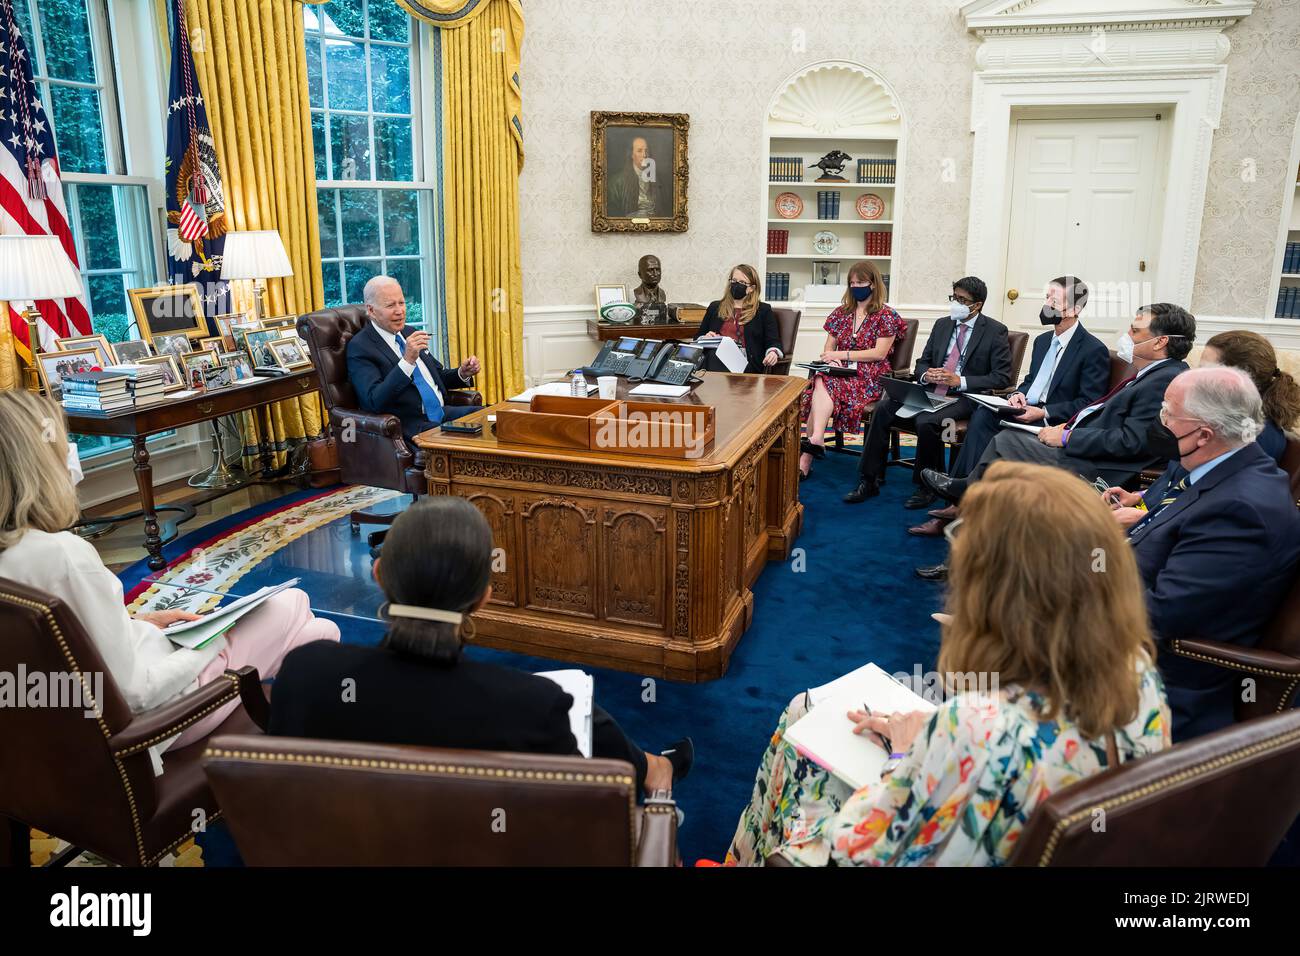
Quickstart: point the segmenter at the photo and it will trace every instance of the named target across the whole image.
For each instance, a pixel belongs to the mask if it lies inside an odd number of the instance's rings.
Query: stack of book
[[[1279,290],[1278,302],[1275,317],[1284,318],[1300,318],[1300,286],[1281,286]]]
[[[888,231],[864,231],[865,251],[867,257],[887,257],[891,255],[892,233]]]
[[[769,228],[767,238],[767,254],[785,254],[788,250],[788,244],[789,230],[785,229]]]
[[[769,178],[771,182],[803,182],[803,159],[799,157],[778,157],[774,156],[769,158]]]
[[[1282,269],[1282,273],[1290,275],[1300,274],[1300,242],[1288,242],[1285,247],[1284,259]]]
[[[896,160],[881,158],[864,158],[858,160],[857,183],[886,184],[891,184],[895,182],[896,168]]]
[[[788,300],[789,293],[790,273],[786,272],[770,272],[766,274],[765,293],[764,298],[769,301],[776,301],[780,302]]]
[[[818,208],[817,219],[839,219],[840,194],[837,190],[825,190],[817,192],[817,200]]]
[[[107,371],[69,372],[61,377],[62,402],[65,408],[78,413],[107,413],[129,408],[133,405],[133,398],[128,388],[127,376]]]
[[[164,393],[165,381],[162,372],[155,367],[136,364],[124,364],[107,367],[106,371],[122,375],[126,380],[128,390],[132,395],[136,409],[147,407],[163,402],[165,398]]]

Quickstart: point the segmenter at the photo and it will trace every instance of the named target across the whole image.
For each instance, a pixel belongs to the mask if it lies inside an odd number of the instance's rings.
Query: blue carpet
[[[890,467],[881,496],[852,507],[839,500],[856,482],[857,457],[829,453],[799,489],[806,516],[796,547],[802,550],[802,563],[769,564],[754,586],[754,623],[742,637],[723,679],[696,685],[656,680],[653,702],[643,701],[643,676],[591,667],[598,699],[634,740],[653,753],[684,734],[693,737],[697,759],[689,778],[677,786],[675,796],[687,815],[679,842],[687,864],[701,857],[721,860],[751,790],[758,763],[781,710],[793,696],[872,660],[889,672],[933,669],[940,631],[929,615],[941,606],[941,589],[914,579],[913,567],[943,560],[943,540],[907,536],[905,526],[924,519],[924,512],[905,511],[901,503],[914,490],[908,470]],[[382,638],[382,625],[368,618],[382,600],[370,576],[364,537],[353,539],[343,518],[306,536],[246,573],[231,592],[242,594],[293,575],[301,576],[317,613],[337,620],[347,643],[375,644]],[[472,647],[469,656],[534,671],[562,668],[562,662]],[[201,839],[208,865],[238,863],[238,855],[220,824]],[[214,533],[210,527],[194,534],[192,545]],[[401,509],[406,501],[396,498],[388,507]],[[183,553],[184,539],[171,547]]]

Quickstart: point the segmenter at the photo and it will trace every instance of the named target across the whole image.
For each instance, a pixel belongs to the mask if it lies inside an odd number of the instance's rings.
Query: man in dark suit
[[[920,475],[925,485],[949,501],[957,502],[971,482],[978,481],[989,464],[1000,459],[1048,464],[1069,469],[1090,480],[1099,477],[1116,486],[1131,480],[1145,467],[1165,461],[1159,450],[1148,447],[1148,434],[1156,422],[1167,385],[1188,366],[1182,361],[1195,341],[1195,320],[1186,310],[1166,302],[1140,308],[1116,353],[1130,360],[1132,373],[1107,394],[1087,405],[1062,424],[1043,426],[1036,434],[1003,427],[985,449],[968,478],[955,478],[929,468]]]
[[[1109,351],[1106,345],[1082,326],[1078,318],[1088,299],[1087,285],[1073,276],[1062,276],[1048,284],[1039,318],[1041,324],[1053,326],[1052,331],[1042,333],[1033,342],[1030,372],[1007,401],[1023,410],[1014,420],[1028,424],[1047,425],[1065,422],[1094,399],[1106,393],[1110,370]],[[961,450],[952,468],[952,475],[962,477],[968,475],[999,430],[999,418],[990,408],[979,406],[971,416]],[[909,533],[920,536],[939,536],[946,521],[956,516],[951,507],[940,512],[931,512],[931,520],[909,529]]]
[[[922,468],[938,468],[943,462],[945,428],[951,422],[970,418],[976,406],[964,393],[989,391],[1007,387],[1011,382],[1011,357],[1006,327],[981,312],[988,291],[984,282],[976,277],[965,277],[952,284],[950,316],[937,320],[915,368],[915,380],[939,396],[957,396],[954,402],[934,412],[922,412],[910,419],[918,436],[912,480],[919,485]],[[901,405],[885,394],[873,411],[859,466],[860,478],[857,487],[843,498],[848,503],[858,503],[878,494],[886,462],[890,431]],[[921,486],[905,505],[909,508],[925,508],[934,502],[934,493]]]
[[[1241,674],[1172,653],[1172,641],[1198,637],[1253,647],[1293,581],[1300,563],[1300,515],[1290,491],[1288,477],[1254,440],[1264,421],[1260,397],[1249,377],[1237,369],[1221,367],[1191,370],[1177,377],[1168,388],[1160,417],[1171,464],[1143,496],[1114,487],[1106,491],[1118,520],[1127,527],[1146,590],[1146,599],[1171,709],[1175,742],[1225,727],[1233,722],[1235,695],[1243,690]]]
[[[479,410],[481,406],[445,406],[445,390],[466,387],[481,367],[475,355],[465,359],[457,369],[445,369],[427,350],[429,334],[406,326],[406,305],[400,284],[389,276],[375,276],[366,283],[363,295],[370,321],[347,343],[346,353],[349,378],[363,411],[376,414],[395,414],[400,420],[404,437],[410,441],[415,435],[448,421]]]

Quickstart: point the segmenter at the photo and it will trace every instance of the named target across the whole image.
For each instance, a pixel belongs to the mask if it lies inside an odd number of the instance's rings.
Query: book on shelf
[[[773,182],[803,182],[803,160],[799,157],[787,157],[771,156],[769,160],[769,180]]]
[[[840,200],[840,193],[835,190],[823,190],[817,192],[818,211],[817,218],[821,220],[835,220],[839,218]]]
[[[1300,273],[1300,242],[1288,242],[1285,247],[1284,260],[1282,269],[1283,273],[1292,275]]]
[[[785,254],[788,250],[788,243],[789,229],[769,228],[767,242],[767,254]]]
[[[892,241],[892,232],[886,231],[864,231],[864,254],[869,257],[887,257],[891,255]]]
[[[1278,301],[1275,317],[1282,318],[1300,318],[1300,286],[1281,286],[1279,290]]]
[[[858,159],[857,182],[861,184],[890,184],[895,183],[896,159],[870,157]]]

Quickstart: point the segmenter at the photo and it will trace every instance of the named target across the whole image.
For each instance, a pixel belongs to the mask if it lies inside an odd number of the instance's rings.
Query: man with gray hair
[[[1254,647],[1295,577],[1300,563],[1300,518],[1287,476],[1254,440],[1263,426],[1262,402],[1253,381],[1237,368],[1209,367],[1185,371],[1171,381],[1148,441],[1169,457],[1169,466],[1143,496],[1111,487],[1104,496],[1129,534],[1146,590],[1146,600],[1172,714],[1175,743],[1232,724],[1235,696],[1244,690],[1240,674],[1175,653],[1179,639],[1202,638]]]
[[[445,391],[468,386],[480,369],[479,360],[473,356],[466,358],[457,369],[446,369],[427,349],[430,337],[427,333],[406,325],[406,304],[400,284],[393,277],[379,275],[371,278],[364,287],[363,296],[369,320],[346,344],[348,375],[362,410],[374,414],[394,414],[400,419],[404,437],[410,441],[415,435],[463,415],[480,410],[478,405],[446,406]]]

